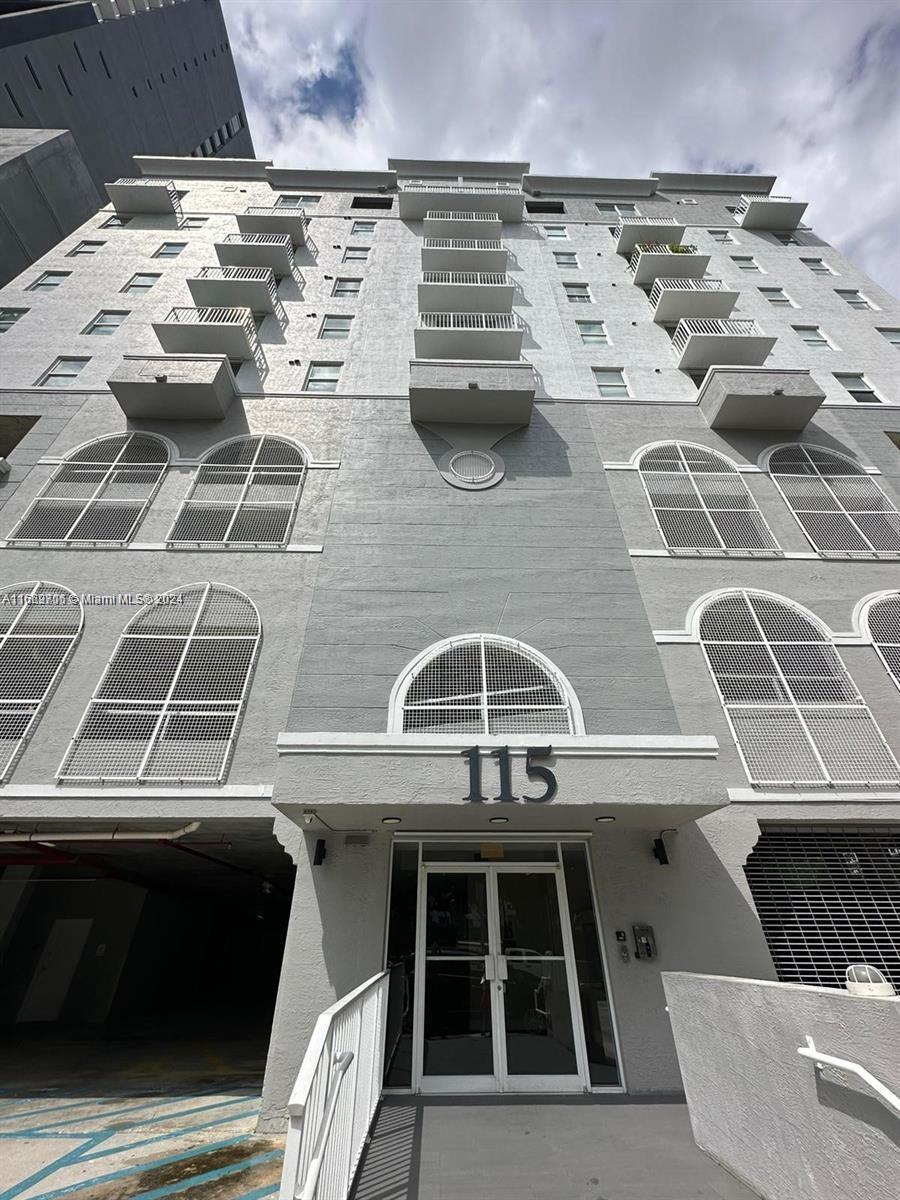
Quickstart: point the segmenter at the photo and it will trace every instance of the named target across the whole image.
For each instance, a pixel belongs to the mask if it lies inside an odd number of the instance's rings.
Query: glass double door
[[[450,867],[423,865],[419,899],[416,976],[424,985],[416,988],[415,1055],[417,1089],[423,1092],[547,1091],[580,1091],[589,1086],[562,870],[557,865],[516,866],[512,864]]]

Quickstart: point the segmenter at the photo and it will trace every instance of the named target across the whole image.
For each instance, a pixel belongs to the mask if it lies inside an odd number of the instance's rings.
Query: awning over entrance
[[[567,830],[584,829],[600,817],[613,817],[620,826],[674,828],[728,805],[728,796],[717,764],[718,746],[715,737],[674,735],[557,735],[541,744],[540,736],[515,734],[493,737],[469,735],[290,733],[278,736],[279,771],[274,805],[299,825],[309,824],[313,814],[337,829],[361,830],[392,822],[414,830],[478,831],[502,816],[509,831]]]

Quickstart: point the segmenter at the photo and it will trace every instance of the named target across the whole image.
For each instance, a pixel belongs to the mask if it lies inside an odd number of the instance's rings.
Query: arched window
[[[866,618],[866,624],[874,646],[896,685],[900,688],[900,591],[884,596],[876,601],[869,607]]]
[[[0,781],[6,781],[39,719],[80,635],[83,622],[83,610],[78,597],[68,589],[52,583],[31,581],[0,588]]]
[[[193,782],[217,783],[224,779],[239,725],[260,638],[260,624],[255,606],[243,593],[222,584],[199,583],[167,592],[129,621],[60,766],[59,778],[69,781]]]
[[[648,448],[639,458],[639,470],[649,501],[666,546],[674,552],[732,552],[777,551],[778,546],[744,481],[732,462],[713,450],[683,442],[671,442]]]
[[[871,714],[822,626],[811,614],[784,599],[759,591],[733,590],[709,602],[701,611],[698,634],[748,774],[753,783],[789,786],[800,784],[895,784],[900,778],[900,769]]]
[[[814,548],[824,555],[873,557],[900,554],[900,513],[875,480],[857,463],[842,454],[813,445],[796,444],[776,448],[769,457],[768,470]]]
[[[169,461],[169,449],[162,439],[145,433],[124,433],[95,440],[75,450],[61,463],[10,535],[9,541],[20,543],[110,544],[121,545],[129,541],[151,502],[165,474]]]
[[[191,487],[168,536],[170,546],[222,545],[249,546],[282,546],[289,540],[305,477],[306,457],[298,446],[282,438],[266,435],[237,438],[214,448],[197,468]]]
[[[568,681],[544,656],[523,643],[499,636],[465,635],[432,645],[410,664],[399,679],[392,696],[389,731],[440,734],[467,733],[500,734],[506,733],[567,734],[584,733],[581,709]]]

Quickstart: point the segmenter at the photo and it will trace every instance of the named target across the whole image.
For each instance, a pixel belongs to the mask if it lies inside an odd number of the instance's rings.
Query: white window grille
[[[221,584],[199,583],[170,591],[140,611],[127,625],[59,767],[58,778],[66,782],[220,783],[226,774],[244,707],[260,639],[260,624],[256,608],[245,594]]]
[[[68,588],[38,580],[3,587],[0,591],[0,781],[6,781],[37,723],[80,636],[83,623],[83,610],[79,600]]]
[[[156,493],[168,467],[169,453],[166,443],[153,435],[141,433],[125,433],[95,440],[73,451],[59,466],[9,536],[9,542],[21,544],[87,544],[124,545],[130,540]]]
[[[269,435],[240,437],[214,448],[199,465],[188,493],[169,532],[167,543],[170,547],[227,546],[242,548],[283,546],[290,536],[306,473],[306,455],[294,443]]]
[[[879,599],[869,607],[866,620],[867,628],[875,649],[898,688],[900,688],[900,590]]]
[[[727,458],[710,449],[682,442],[673,442],[651,447],[639,458],[639,471],[655,519],[666,546],[674,553],[730,553],[779,552],[779,547],[741,475]]]
[[[500,734],[526,733],[538,735],[583,733],[581,709],[568,681],[544,656],[521,642],[497,636],[466,635],[432,646],[409,666],[396,687],[392,701],[389,732]]]
[[[825,631],[813,616],[789,601],[763,592],[736,589],[710,601],[700,614],[699,629],[700,640],[744,766],[752,783],[779,786],[813,785],[896,786],[900,778],[900,767],[887,745],[878,726]]]
[[[814,548],[823,556],[862,557],[894,556],[900,553],[900,513],[875,480],[856,463],[842,454],[815,445],[795,444],[777,448],[768,459],[768,471]]]

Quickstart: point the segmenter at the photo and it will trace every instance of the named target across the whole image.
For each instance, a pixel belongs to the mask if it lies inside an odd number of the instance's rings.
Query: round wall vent
[[[491,456],[484,452],[476,450],[466,450],[453,455],[448,464],[449,471],[458,479],[468,484],[477,484],[486,482],[495,472],[495,465]]]

